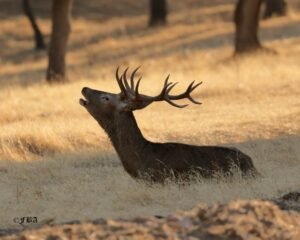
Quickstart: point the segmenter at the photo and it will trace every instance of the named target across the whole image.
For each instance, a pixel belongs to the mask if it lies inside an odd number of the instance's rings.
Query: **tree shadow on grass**
[[[149,5],[148,1],[119,0],[116,2],[93,0],[86,1],[74,0],[72,14],[76,18],[83,18],[95,21],[101,21],[117,17],[134,17],[148,14],[149,9]],[[169,4],[171,10],[171,14],[189,9],[202,8],[206,8],[218,6],[225,4],[234,4],[234,0],[204,0],[200,2],[193,0],[188,0],[184,2],[178,0]],[[18,0],[0,0],[0,18],[16,17],[22,15],[23,15],[22,6],[22,1]],[[31,5],[35,14],[39,18],[50,19],[51,4],[52,5],[51,1],[45,0],[31,0]]]
[[[169,31],[173,31],[177,24],[189,25],[191,20],[186,17],[174,21],[173,25],[165,28],[150,29],[140,23],[131,23],[123,28],[115,26],[111,29],[105,30],[105,21],[109,21],[109,18],[102,19],[99,25],[101,29],[100,33],[96,33],[84,41],[79,38],[69,44],[68,54],[84,50],[87,54],[79,64],[67,64],[71,73],[73,69],[82,69],[81,72],[88,75],[91,64],[97,66],[107,66],[112,65],[116,66],[128,61],[130,59],[134,59],[142,63],[148,60],[153,60],[170,56],[189,55],[199,51],[216,49],[233,45],[233,32],[229,30],[221,31],[217,33],[210,27],[203,28],[197,32],[193,31],[188,33],[184,32],[166,37],[160,37],[160,35],[165,36]],[[21,84],[26,86],[37,83],[44,79],[46,68],[46,64],[44,68],[32,69],[22,69],[21,71],[4,73],[0,74],[0,83],[2,87]],[[292,38],[299,38],[300,34],[298,21],[274,27],[269,27],[261,29],[261,34],[262,42],[267,43],[271,41]],[[46,52],[40,53],[36,53],[31,49],[21,49],[17,48],[3,53],[1,61],[17,65],[24,63],[38,61],[47,58]],[[205,24],[205,17],[198,16],[201,11],[196,13],[192,24],[198,24],[199,26]],[[215,3],[207,3],[197,4],[192,1],[190,4],[196,4],[194,7],[217,8]],[[112,40],[116,43],[114,48],[102,46],[101,44],[107,40]],[[8,37],[29,41],[28,37],[23,38],[16,34]],[[219,14],[219,10],[212,13],[207,13],[208,18],[213,18]],[[230,13],[228,9],[223,11],[226,15],[223,20],[229,20]],[[134,41],[144,37],[153,39],[145,42],[141,41]],[[132,39],[132,44],[123,44],[123,39]],[[15,3],[10,3],[6,0],[1,0],[0,4],[17,4]],[[0,45],[6,41],[6,36],[0,38]],[[92,4],[90,5],[99,4],[92,0],[91,3],[77,3],[80,4]],[[125,6],[121,4],[117,10],[111,10],[117,12]],[[128,14],[133,18],[136,16],[132,13]],[[138,8],[142,8],[142,4],[138,3]],[[86,47],[93,47],[91,52]]]
[[[113,49],[104,49],[98,52],[96,50],[91,52],[88,57],[87,62],[83,62],[76,64],[69,64],[68,68],[72,73],[72,69],[82,69],[81,73],[85,74],[86,70],[84,69],[90,69],[90,61],[95,65],[107,66],[112,65],[118,66],[129,59],[138,59],[141,63],[150,59],[156,59],[183,54],[192,54],[197,51],[216,49],[231,45],[233,41],[233,32],[217,34],[211,36],[203,37],[204,32],[192,33],[174,37],[174,39],[159,39],[149,43],[141,43],[138,45],[127,45],[129,46]],[[46,65],[45,68],[33,69],[25,69],[16,73],[5,73],[0,76],[0,83],[2,87],[21,84],[22,85],[29,85],[38,83],[45,77]],[[293,23],[278,27],[266,28],[261,31],[262,41],[266,43],[272,41],[280,39],[297,38],[300,36],[299,26],[299,22]],[[89,39],[87,43],[76,42],[74,43],[71,42],[69,48],[69,53],[77,51],[87,45],[91,45],[96,44],[104,40],[112,34],[115,41],[123,38],[124,34],[117,33],[117,31],[108,35],[96,35]],[[7,59],[15,64],[20,64],[24,61],[34,61],[46,57],[46,53],[32,53],[32,50],[24,50],[23,53],[16,52],[7,57]],[[142,33],[138,32],[124,35],[133,39],[136,38],[135,34],[145,34],[149,36],[157,34],[156,32],[151,30],[146,30]],[[21,54],[23,57],[19,58]]]

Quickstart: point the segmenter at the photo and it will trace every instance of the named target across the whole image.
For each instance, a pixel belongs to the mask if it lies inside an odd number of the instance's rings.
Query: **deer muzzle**
[[[79,104],[85,107],[87,106],[89,102],[88,97],[88,92],[92,89],[90,89],[86,87],[84,87],[81,92],[84,97],[84,98],[85,99],[81,98],[80,97]]]

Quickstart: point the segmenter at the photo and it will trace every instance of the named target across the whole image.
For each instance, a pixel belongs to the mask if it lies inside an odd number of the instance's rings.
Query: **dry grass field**
[[[300,4],[295,0],[290,2],[289,16],[262,21],[260,37],[265,45],[278,51],[276,55],[257,54],[237,59],[232,59],[234,26],[231,21],[235,1],[200,1],[192,0],[186,1],[174,0],[171,4],[169,24],[166,28],[147,29],[147,1],[121,0],[113,6],[109,1],[75,1],[73,27],[69,48],[68,59],[70,82],[63,85],[48,85],[44,80],[47,58],[45,52],[35,52],[30,26],[20,10],[20,1],[0,0],[0,203],[0,227],[16,227],[13,217],[36,216],[40,222],[49,219],[59,222],[107,217],[120,218],[141,215],[165,215],[176,210],[188,209],[201,202],[209,205],[218,202],[226,202],[233,199],[272,198],[291,190],[299,189],[300,175]],[[191,80],[204,81],[203,85],[194,93],[195,98],[203,101],[202,105],[191,105],[184,109],[177,109],[165,103],[156,103],[141,111],[137,111],[135,115],[145,137],[153,141],[175,141],[193,144],[227,145],[238,147],[253,158],[255,165],[263,175],[262,179],[248,181],[237,178],[230,181],[203,181],[186,186],[178,186],[171,184],[164,186],[150,186],[133,180],[124,172],[117,156],[106,135],[91,116],[78,104],[81,88],[86,86],[113,92],[119,91],[113,75],[117,65],[135,67],[142,64],[143,81],[141,87],[145,93],[154,94],[159,91],[167,74],[171,72],[171,80],[180,82],[176,90],[183,90]],[[48,2],[35,0],[35,6],[41,27],[49,41],[50,27]]]

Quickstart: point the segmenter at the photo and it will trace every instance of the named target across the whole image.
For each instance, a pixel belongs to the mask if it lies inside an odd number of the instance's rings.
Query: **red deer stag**
[[[152,182],[163,182],[167,179],[182,180],[190,180],[196,173],[201,176],[206,177],[212,177],[221,174],[232,174],[232,167],[235,166],[240,170],[243,176],[255,176],[257,172],[250,157],[238,150],[239,149],[214,146],[197,146],[178,143],[157,143],[151,142],[144,138],[136,122],[133,112],[135,110],[142,109],[154,102],[165,101],[175,107],[182,108],[188,105],[179,105],[172,101],[186,98],[196,104],[200,104],[191,97],[191,92],[202,83],[194,85],[194,81],[190,84],[184,93],[177,95],[170,95],[169,93],[177,83],[168,82],[169,76],[165,80],[164,86],[160,94],[154,97],[144,95],[139,93],[140,77],[135,86],[134,79],[138,68],[133,71],[130,78],[130,83],[127,79],[127,68],[120,78],[117,68],[116,75],[116,79],[122,93],[116,94],[95,90],[85,87],[81,90],[85,99],[80,99],[80,103],[95,119],[108,135],[127,173],[134,178],[148,180]]]

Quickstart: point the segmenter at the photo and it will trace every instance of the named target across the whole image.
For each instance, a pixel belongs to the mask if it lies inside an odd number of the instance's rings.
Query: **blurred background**
[[[230,0],[220,1],[187,1],[147,0],[136,2],[128,0],[122,0],[115,2],[93,0],[86,2],[73,0],[53,1],[17,0],[0,0],[1,33],[1,61],[2,67],[0,81],[2,86],[6,82],[15,82],[21,73],[24,85],[35,82],[44,77],[50,82],[64,81],[69,73],[73,81],[72,73],[78,80],[78,75],[96,77],[95,68],[114,66],[135,63],[153,62],[157,59],[176,57],[183,58],[199,52],[209,51],[210,56],[218,49],[227,50],[225,57],[230,57],[233,52],[238,53],[253,52],[262,46],[270,46],[281,40],[296,42],[298,34],[298,19],[297,14],[299,3],[295,0],[286,1],[278,0],[234,1]],[[283,51],[284,47],[275,48],[276,46],[268,51]],[[265,19],[260,27],[258,25],[261,19]],[[9,74],[11,68],[15,69],[13,74]],[[223,51],[218,51],[218,56]],[[30,63],[30,68],[25,66]]]
[[[300,2],[296,0],[184,0],[139,0],[91,0],[87,1],[69,0],[0,0],[0,184],[1,192],[0,223],[2,227],[14,226],[13,217],[36,216],[42,221],[49,219],[58,222],[106,217],[127,217],[139,215],[165,215],[176,210],[188,209],[200,202],[211,205],[216,202],[225,202],[237,198],[272,198],[288,191],[299,189],[300,175],[300,97]],[[167,75],[171,74],[170,80],[179,82],[173,92],[182,92],[192,80],[203,81],[202,85],[193,92],[193,97],[202,102],[201,106],[191,105],[184,109],[177,109],[165,103],[157,103],[135,113],[140,128],[147,139],[159,142],[181,142],[198,145],[223,145],[237,147],[252,157],[255,164],[264,177],[260,180],[248,181],[242,180],[226,182],[205,181],[180,188],[175,185],[149,187],[130,178],[123,169],[117,156],[106,135],[92,118],[78,103],[82,87],[86,86],[115,93],[119,91],[114,77],[117,66],[134,68],[142,64],[139,76],[143,75],[140,91],[147,94],[158,94]]]

